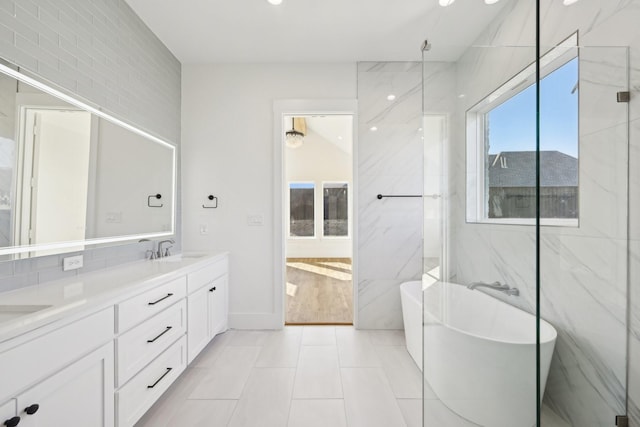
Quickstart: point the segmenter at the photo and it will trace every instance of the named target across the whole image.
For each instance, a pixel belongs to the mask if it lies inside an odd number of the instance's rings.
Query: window
[[[474,222],[521,224],[533,224],[536,214],[536,105],[535,70],[528,67],[467,112],[467,221]],[[541,58],[542,78],[540,82],[540,210],[543,225],[578,225],[578,60],[576,50],[576,39],[571,38]]]
[[[290,219],[289,230],[290,237],[315,237],[315,231],[314,210],[315,186],[313,183],[289,183],[289,190]]]
[[[323,203],[324,207],[323,222],[323,236],[328,237],[345,237],[349,236],[348,218],[348,184],[343,182],[341,183],[323,183]]]

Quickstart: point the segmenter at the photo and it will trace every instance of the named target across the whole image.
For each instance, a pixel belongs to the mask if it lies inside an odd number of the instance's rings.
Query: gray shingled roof
[[[502,152],[498,154],[489,154],[489,187],[535,187],[535,151],[523,151],[521,152]],[[540,151],[541,187],[578,187],[578,159],[566,154],[556,151]],[[496,155],[499,157],[496,162]]]

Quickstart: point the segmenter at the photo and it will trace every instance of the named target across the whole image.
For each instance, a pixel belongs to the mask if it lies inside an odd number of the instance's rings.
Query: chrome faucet
[[[169,240],[165,240],[158,242],[157,257],[158,258],[167,257],[165,256],[170,256],[169,248],[172,246],[167,247],[163,253],[162,248],[162,247],[164,243],[168,243],[175,244],[175,241],[172,239],[167,239]]]
[[[491,283],[477,282],[473,282],[467,286],[468,289],[473,290],[479,287],[484,287],[489,289],[496,290],[503,292],[511,296],[519,296],[519,290],[513,286],[513,288],[506,284],[502,284],[498,281]]]
[[[155,243],[156,242],[152,243],[152,249],[146,251],[145,254],[148,258],[149,260],[153,260],[157,258],[157,253],[155,249]],[[144,238],[137,241],[140,243],[147,242],[151,242],[151,240]]]

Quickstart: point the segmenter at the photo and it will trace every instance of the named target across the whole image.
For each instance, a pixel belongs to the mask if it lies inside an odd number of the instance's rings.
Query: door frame
[[[279,327],[284,327],[286,306],[286,247],[286,221],[284,213],[287,212],[285,204],[285,166],[284,133],[283,120],[285,116],[298,115],[349,115],[353,117],[352,175],[352,278],[353,304],[353,326],[358,329],[358,270],[357,266],[358,218],[358,143],[357,139],[358,131],[357,100],[353,99],[288,99],[274,101],[273,107],[274,179],[274,244],[273,257],[274,273],[273,282],[274,286],[273,293],[274,311]]]

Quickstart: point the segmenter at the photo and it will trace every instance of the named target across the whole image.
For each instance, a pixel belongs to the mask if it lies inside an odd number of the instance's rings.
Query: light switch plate
[[[63,259],[63,271],[66,271],[78,269],[83,267],[83,255],[76,255],[78,256],[67,257]]]
[[[263,226],[264,224],[264,216],[260,214],[253,214],[247,216],[247,224],[250,226]]]
[[[106,222],[109,223],[122,223],[122,212],[108,212],[106,218]]]

